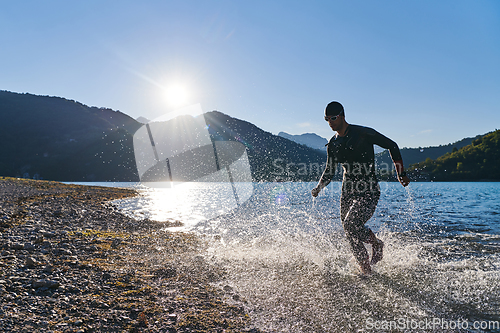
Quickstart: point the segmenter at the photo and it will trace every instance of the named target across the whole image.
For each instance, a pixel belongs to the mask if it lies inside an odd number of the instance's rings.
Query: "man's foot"
[[[369,261],[367,260],[361,263],[360,264],[360,270],[363,275],[371,275],[372,273],[371,267]]]
[[[383,250],[384,244],[381,240],[377,239],[371,244],[372,246],[372,254],[371,265],[374,265],[381,261],[383,257]]]

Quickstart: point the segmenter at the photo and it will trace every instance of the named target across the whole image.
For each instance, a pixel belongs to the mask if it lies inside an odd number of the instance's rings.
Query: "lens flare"
[[[289,203],[289,199],[288,194],[284,187],[280,186],[278,186],[273,189],[270,194],[270,200],[273,204],[278,205],[285,205]]]

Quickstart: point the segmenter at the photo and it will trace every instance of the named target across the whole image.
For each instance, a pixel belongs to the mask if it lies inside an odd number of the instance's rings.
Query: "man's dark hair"
[[[337,115],[344,114],[344,110],[343,105],[338,102],[334,101],[330,103],[329,103],[325,109],[325,115],[328,116],[333,116]]]

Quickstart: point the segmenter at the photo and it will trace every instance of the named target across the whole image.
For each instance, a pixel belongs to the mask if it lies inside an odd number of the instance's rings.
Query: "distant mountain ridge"
[[[283,137],[294,142],[305,145],[314,149],[322,150],[326,155],[326,149],[325,145],[328,144],[328,140],[314,133],[306,133],[298,135],[292,135],[285,132],[279,132],[277,136]]]

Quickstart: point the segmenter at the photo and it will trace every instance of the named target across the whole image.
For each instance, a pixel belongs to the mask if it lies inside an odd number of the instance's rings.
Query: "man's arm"
[[[373,143],[385,149],[388,149],[394,164],[399,182],[405,187],[410,183],[410,181],[405,172],[403,162],[401,155],[400,150],[396,142],[376,131],[372,129],[371,134],[373,138]]]
[[[406,172],[404,169],[404,167],[402,159],[401,160],[395,161],[393,161],[396,169],[398,179],[401,184],[405,187],[410,183],[410,179],[407,177]]]
[[[331,181],[332,180],[335,173],[336,164],[331,156],[328,155],[326,164],[325,169],[316,187],[310,192],[313,197],[317,197],[322,189],[328,185]]]

